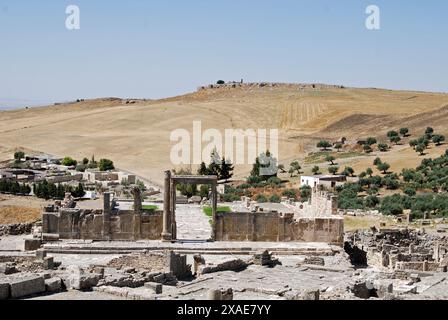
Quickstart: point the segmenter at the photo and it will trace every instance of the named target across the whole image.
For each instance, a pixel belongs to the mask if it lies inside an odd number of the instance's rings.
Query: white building
[[[310,186],[311,188],[315,188],[318,186],[323,186],[331,188],[333,188],[340,185],[343,185],[347,180],[346,176],[342,175],[316,175],[314,176],[302,176],[301,179],[301,187],[306,186]]]

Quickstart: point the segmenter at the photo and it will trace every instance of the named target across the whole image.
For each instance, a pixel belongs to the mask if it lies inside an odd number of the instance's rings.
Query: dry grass
[[[41,219],[41,210],[34,208],[21,207],[13,206],[6,207],[0,207],[0,225],[8,224],[25,223],[29,223],[37,221]]]
[[[93,155],[113,159],[119,168],[126,169],[162,184],[164,170],[171,169],[170,152],[174,143],[170,142],[170,133],[176,129],[186,129],[192,133],[192,121],[202,121],[203,129],[214,128],[223,131],[228,128],[257,129],[280,128],[280,162],[288,165],[293,159],[305,157],[305,152],[312,151],[317,139],[336,139],[342,136],[352,139],[374,135],[382,139],[388,130],[408,126],[412,132],[419,132],[429,125],[444,134],[448,133],[448,109],[441,108],[448,103],[448,95],[444,94],[368,89],[314,89],[300,90],[296,86],[268,88],[238,88],[230,90],[207,90],[178,97],[155,101],[139,101],[132,105],[120,100],[95,100],[74,104],[15,111],[0,112],[1,129],[0,160],[11,157],[11,152],[20,147],[62,156],[70,155],[80,159]],[[407,160],[401,160],[403,155],[409,156],[411,166],[419,159],[416,154],[399,154],[390,158],[391,166],[408,166]],[[236,167],[237,178],[245,175],[250,171],[251,165]]]
[[[362,230],[369,229],[374,226],[379,229],[382,222],[386,223],[386,227],[388,227],[395,224],[392,218],[381,216],[375,217],[377,216],[360,216],[356,217],[350,216],[344,216],[344,227],[345,231],[349,231]]]

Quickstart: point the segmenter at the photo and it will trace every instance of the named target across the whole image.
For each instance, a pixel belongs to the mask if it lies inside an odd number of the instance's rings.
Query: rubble
[[[444,260],[448,255],[448,241],[443,238],[428,234],[422,231],[406,229],[381,229],[378,231],[374,229],[368,231],[364,231],[347,234],[347,240],[344,247],[354,265],[367,265],[389,270],[393,270],[436,271],[441,268],[443,269]]]
[[[240,259],[226,259],[219,263],[215,264],[208,264],[200,268],[199,274],[201,275],[218,272],[223,271],[240,271],[245,269],[248,267],[249,263]]]
[[[273,259],[272,257],[272,253],[271,253],[266,250],[261,253],[259,253],[255,254],[252,261],[253,261],[253,264],[258,265],[270,267],[274,267],[277,265],[281,265],[281,262],[277,259]]]
[[[32,223],[24,223],[20,224],[16,224],[0,225],[0,236],[13,235],[17,235],[30,234],[32,230],[34,224]]]

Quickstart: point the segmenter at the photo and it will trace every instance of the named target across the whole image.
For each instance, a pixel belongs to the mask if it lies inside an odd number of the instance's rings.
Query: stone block
[[[40,293],[45,292],[45,282],[43,276],[26,276],[18,278],[10,280],[10,284],[11,296],[13,299],[27,296]]]
[[[300,295],[301,300],[319,300],[320,298],[320,290],[304,290]]]
[[[383,299],[388,295],[393,293],[393,283],[388,281],[386,281],[376,280],[375,282],[374,280],[373,286],[376,291],[378,298]]]
[[[56,277],[54,278],[52,278],[45,280],[45,288],[47,292],[60,292],[62,287],[62,282],[60,278]]]
[[[10,287],[9,283],[0,281],[0,300],[5,300],[9,298],[10,296]]]
[[[144,287],[151,290],[156,294],[162,294],[163,289],[163,285],[159,283],[148,282],[144,284]]]
[[[416,294],[417,292],[417,287],[414,285],[401,285],[401,286],[394,288],[393,293],[396,294]]]
[[[50,270],[54,269],[54,258],[52,257],[45,257],[43,261],[43,268],[46,270]]]
[[[25,239],[25,242],[24,247],[25,251],[34,251],[40,248],[42,244],[41,240],[39,239]]]
[[[9,263],[1,263],[0,266],[0,274],[9,275],[19,272],[13,264]]]
[[[39,260],[45,260],[43,259],[47,256],[47,252],[43,249],[39,249],[37,250],[36,251],[36,259]]]

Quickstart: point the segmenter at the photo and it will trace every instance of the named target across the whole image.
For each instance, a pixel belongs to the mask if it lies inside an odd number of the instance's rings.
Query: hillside
[[[0,112],[0,161],[10,157],[12,152],[18,147],[63,156],[69,155],[79,158],[92,156],[112,158],[117,167],[131,171],[159,183],[162,179],[163,170],[171,169],[170,151],[174,143],[170,143],[170,133],[176,129],[188,129],[191,133],[193,121],[202,121],[203,129],[215,128],[223,131],[227,128],[258,129],[280,128],[280,162],[287,164],[294,158],[303,158],[306,151],[311,151],[319,138],[336,139],[344,136],[352,140],[372,135],[383,140],[388,130],[408,126],[412,133],[419,133],[430,125],[439,133],[448,134],[448,94],[370,89],[343,88],[338,86],[278,84],[280,85],[246,85],[234,88],[228,87],[199,90],[194,93],[162,100],[143,100],[99,99],[63,105]],[[406,166],[421,161],[415,153],[404,146],[386,155],[396,166]],[[245,174],[250,170],[250,166],[238,166],[236,174]],[[369,165],[370,159],[359,158],[356,166]]]

